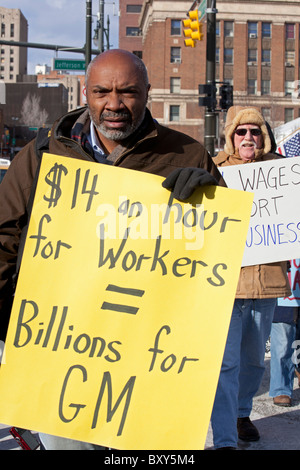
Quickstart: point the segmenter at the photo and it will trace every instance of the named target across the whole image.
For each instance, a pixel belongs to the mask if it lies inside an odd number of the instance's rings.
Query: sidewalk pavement
[[[250,443],[239,441],[239,450],[300,450],[300,389],[298,386],[298,381],[295,377],[294,384],[294,389],[291,407],[286,408],[273,405],[273,400],[269,396],[270,360],[268,352],[265,359],[266,369],[260,389],[254,399],[251,419],[258,429],[260,433],[260,440],[256,442]],[[16,441],[12,437],[9,432],[10,426],[0,425],[0,450],[22,450]],[[213,450],[213,441],[211,427],[209,427],[205,448],[207,450]]]
[[[239,450],[300,450],[300,389],[298,385],[298,379],[294,378],[294,388],[291,407],[281,407],[273,404],[273,400],[269,395],[270,367],[270,354],[266,353],[265,361],[266,369],[261,386],[253,401],[253,408],[250,418],[257,428],[260,434],[260,441],[249,443],[250,442],[239,441],[238,446]],[[211,427],[209,427],[206,443],[206,449],[213,449],[213,443]]]

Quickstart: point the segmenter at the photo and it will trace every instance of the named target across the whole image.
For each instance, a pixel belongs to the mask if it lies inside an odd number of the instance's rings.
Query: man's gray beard
[[[120,141],[125,139],[131,135],[135,130],[135,127],[131,124],[127,126],[126,130],[107,129],[104,124],[100,124],[99,126],[96,126],[94,122],[95,127],[100,134],[101,134],[105,137],[110,140],[116,141]]]
[[[104,136],[106,138],[113,141],[121,141],[126,139],[136,131],[143,121],[145,114],[145,112],[136,122],[131,124],[127,124],[126,128],[125,130],[113,129],[108,129],[106,128],[104,123],[100,123],[99,125],[96,125],[94,120],[93,120],[92,116],[90,116],[93,123],[98,132]]]

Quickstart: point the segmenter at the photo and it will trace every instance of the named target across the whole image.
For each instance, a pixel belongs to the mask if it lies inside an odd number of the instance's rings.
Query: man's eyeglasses
[[[260,136],[262,133],[261,129],[256,128],[250,129],[240,128],[242,129],[236,129],[235,132],[238,136],[245,136],[249,130],[252,136]]]

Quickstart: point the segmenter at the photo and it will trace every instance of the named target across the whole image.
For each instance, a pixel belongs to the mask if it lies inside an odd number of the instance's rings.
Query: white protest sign
[[[291,159],[285,158],[247,164],[227,166],[220,169],[229,188],[242,190],[254,193],[254,199],[242,266],[262,264],[299,258],[300,254],[300,212],[298,206],[298,202],[300,198],[300,157],[295,157]]]

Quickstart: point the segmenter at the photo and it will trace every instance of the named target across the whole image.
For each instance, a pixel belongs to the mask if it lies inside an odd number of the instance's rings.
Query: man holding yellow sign
[[[174,185],[177,179],[177,170],[187,166],[195,169],[184,171],[176,184],[189,188],[191,181],[190,175],[196,175],[196,180],[192,181],[191,192],[194,185],[208,184],[220,182],[225,187],[224,182],[208,154],[202,145],[189,137],[159,125],[152,117],[146,106],[150,87],[145,66],[136,56],[126,51],[110,50],[97,57],[88,68],[86,80],[88,107],[68,113],[55,123],[47,140],[47,144],[34,140],[17,155],[1,188],[1,224],[7,228],[0,234],[5,237],[1,242],[7,249],[1,253],[1,316],[1,335],[0,339],[4,340],[10,310],[13,287],[10,281],[14,272],[16,253],[19,236],[27,217],[27,205],[39,163],[36,146],[40,152],[46,149],[51,153],[92,162],[99,162],[164,176],[168,176],[174,171],[171,182],[166,185]],[[62,177],[57,169],[57,178]],[[180,195],[177,190],[175,197]]]
[[[15,158],[0,188],[1,211],[0,216],[0,322],[1,340],[5,340],[13,296],[18,250],[28,219],[40,164],[36,154],[46,149],[52,154],[80,160],[70,187],[64,191],[64,195],[69,191],[72,196],[71,209],[75,209],[81,194],[87,197],[85,212],[89,211],[102,189],[96,173],[91,179],[89,169],[81,169],[87,162],[111,165],[167,177],[162,183],[165,188],[173,190],[173,196],[182,201],[190,197],[198,186],[225,184],[209,155],[200,143],[185,135],[159,125],[152,117],[146,106],[150,87],[145,66],[136,56],[126,51],[110,50],[95,58],[87,70],[86,85],[88,107],[68,113],[55,123],[48,137],[42,143],[37,139],[26,146]],[[72,255],[74,243],[62,237],[57,240],[57,226],[64,226],[72,222],[63,212],[57,217],[58,222],[53,222],[49,212],[40,214],[39,221],[29,234],[28,243],[34,243],[34,256],[50,263]],[[64,341],[64,349],[74,340],[76,350],[82,351],[78,341],[91,341],[90,355],[96,345],[91,332],[72,337],[73,325],[66,320],[70,310],[64,305],[60,308],[54,302],[50,309],[47,325],[41,325],[35,333],[34,344],[47,346],[54,337],[52,348],[60,348],[65,322],[70,331]],[[173,259],[168,265],[158,237],[151,255],[140,252],[138,258],[134,258],[133,250],[125,250],[126,236],[116,252],[125,249],[121,265],[125,273],[134,262],[136,270],[141,263],[146,264],[147,258],[151,258],[152,265],[178,274],[175,278],[183,276],[183,266],[188,265],[190,277],[204,261],[186,257]],[[39,317],[41,310],[38,300],[32,297],[21,298],[17,316],[17,329],[12,329],[14,347],[21,350],[31,344],[34,319]],[[48,203],[48,209],[55,209],[59,201],[62,181],[73,173],[68,165],[56,160],[47,170],[44,179],[52,190],[41,198]],[[77,440],[68,440],[58,437],[44,435],[45,449],[92,449],[96,445],[78,441],[83,437],[80,432]],[[70,368],[62,389],[69,390],[68,385],[75,375],[87,380],[87,369],[82,366],[74,369]],[[101,339],[111,345],[106,357],[117,360],[120,353],[117,347],[119,339],[114,337]],[[99,258],[99,265],[111,256],[110,263],[115,262],[111,251],[105,252],[104,241],[100,231],[97,236],[102,242]],[[196,357],[184,355],[183,351],[178,367],[183,369],[186,364],[196,362]],[[222,277],[218,272],[222,263],[207,278],[218,284]],[[27,278],[21,286],[28,288],[37,281],[31,277],[30,267]],[[120,180],[127,177],[125,172],[121,179],[109,181],[110,188],[116,191]],[[153,353],[153,369],[159,347],[155,343],[149,348]],[[128,400],[133,389],[133,381],[127,383]],[[111,378],[109,374],[103,376],[103,386],[108,385]],[[97,421],[97,402],[99,407],[100,390],[94,413],[93,423]],[[47,227],[50,231],[54,226],[53,240],[45,234]],[[61,402],[60,417],[66,420],[64,406]],[[162,334],[171,334],[170,325],[166,324]],[[225,215],[220,229],[225,230],[227,220]],[[79,413],[84,404],[73,406]],[[153,331],[152,335],[159,341],[160,334]],[[161,367],[167,370],[171,364],[164,363]],[[28,314],[33,323],[23,320]],[[54,321],[58,322],[58,329],[54,332]],[[203,224],[203,210],[198,222]],[[124,207],[117,201],[113,207]],[[141,294],[143,288],[132,291]],[[81,223],[77,231],[80,239]],[[144,188],[142,184],[139,191],[142,195]],[[73,260],[74,269],[76,273],[76,260]],[[112,170],[108,177],[115,177]],[[199,217],[195,212],[190,212],[195,217]],[[169,361],[175,360],[171,354]]]

